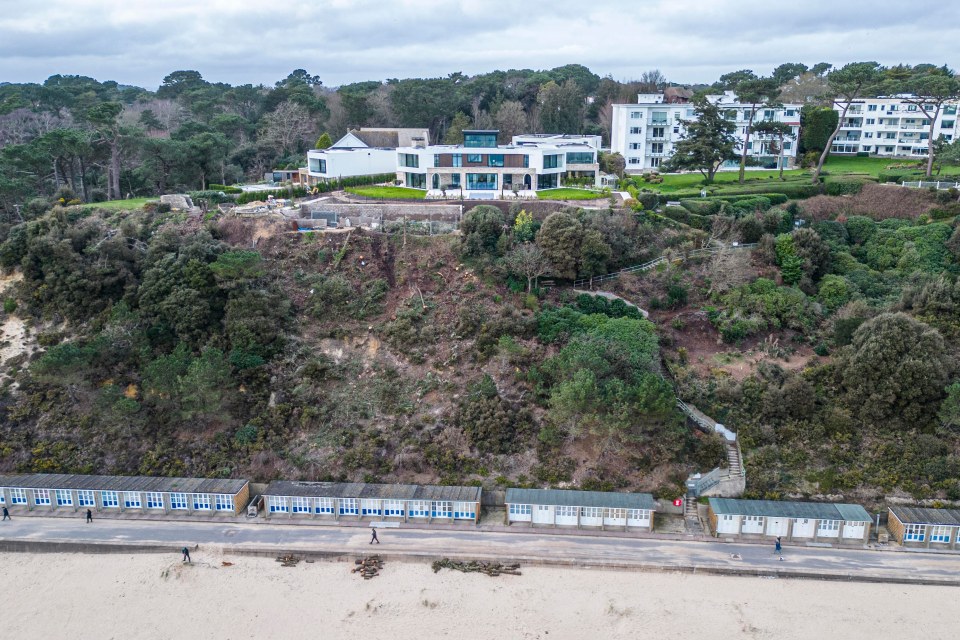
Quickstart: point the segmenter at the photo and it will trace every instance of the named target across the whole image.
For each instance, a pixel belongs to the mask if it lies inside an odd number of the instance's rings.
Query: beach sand
[[[567,568],[523,567],[521,576],[490,576],[446,571],[434,574],[427,563],[388,562],[380,576],[367,581],[350,572],[353,563],[320,560],[286,569],[272,558],[239,556],[227,557],[203,550],[193,552],[193,565],[183,565],[178,554],[101,555],[1,553],[0,639],[224,639],[457,638],[472,639],[661,638],[705,640],[727,638],[841,638],[851,640],[883,637],[948,638],[960,631],[954,610],[959,588],[712,576]]]

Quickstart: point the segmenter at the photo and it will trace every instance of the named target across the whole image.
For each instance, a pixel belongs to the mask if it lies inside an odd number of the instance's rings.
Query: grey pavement
[[[422,560],[442,557],[515,560],[529,564],[550,564],[629,569],[801,577],[864,581],[883,581],[949,584],[960,586],[960,555],[896,550],[880,551],[864,548],[841,549],[803,546],[784,546],[783,561],[773,552],[773,545],[741,544],[717,541],[687,541],[629,537],[570,536],[544,531],[542,536],[528,532],[495,532],[472,530],[380,529],[377,552],[397,560]],[[236,553],[281,553],[354,556],[371,551],[368,528],[325,526],[293,526],[256,521],[241,523],[99,520],[87,525],[80,519],[28,517],[0,523],[0,550],[35,549],[45,544],[72,543],[78,550],[91,545],[120,545],[134,551],[141,548],[169,547],[172,553],[185,546]]]

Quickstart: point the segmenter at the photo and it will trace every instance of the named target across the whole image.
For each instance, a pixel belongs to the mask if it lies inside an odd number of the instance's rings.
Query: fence
[[[917,181],[915,182],[903,182],[902,186],[910,188],[934,188],[938,190],[948,190],[954,188],[960,188],[960,182],[938,181]]]
[[[751,249],[757,246],[756,242],[748,244],[734,244],[729,246],[704,248],[669,256],[665,254],[645,263],[625,268],[605,275],[579,279],[574,282],[574,288],[580,288],[587,286],[591,289],[604,282],[618,278],[622,275],[631,273],[647,271],[654,268],[658,265],[668,261],[679,262],[690,258],[717,253],[725,249]]]

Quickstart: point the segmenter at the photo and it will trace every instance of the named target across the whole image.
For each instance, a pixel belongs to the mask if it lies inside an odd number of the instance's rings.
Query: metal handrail
[[[619,271],[589,278],[584,278],[574,281],[574,288],[580,288],[585,285],[589,285],[592,290],[594,284],[598,284],[610,280],[618,278],[620,275],[649,270],[661,263],[669,260],[678,262],[691,257],[714,254],[726,249],[743,249],[756,247],[758,243],[748,243],[715,248],[707,248],[697,249],[669,258],[664,254],[654,259],[642,264],[624,268]]]

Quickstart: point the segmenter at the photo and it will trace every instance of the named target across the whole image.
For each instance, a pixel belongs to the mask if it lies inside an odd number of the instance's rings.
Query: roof
[[[466,129],[462,131],[465,134],[499,134],[499,130],[493,129],[494,130],[486,129]]]
[[[0,476],[0,486],[12,488],[100,490],[229,494],[235,495],[240,492],[249,481],[234,479],[174,478],[162,477],[82,475],[70,474],[10,474]]]
[[[428,129],[408,128],[361,128],[348,131],[369,147],[394,148],[412,146],[415,140],[422,140],[425,145],[429,142],[429,133]]]
[[[960,510],[956,509],[939,509],[918,507],[898,506],[891,506],[890,510],[903,524],[923,524],[946,525],[960,526]]]
[[[480,502],[481,487],[395,484],[342,483],[294,481],[273,481],[262,494],[273,496],[356,498],[403,500],[443,500],[473,502]]]
[[[849,522],[872,522],[872,518],[861,505],[848,504],[761,500],[746,500],[722,498],[709,498],[710,510],[719,515],[731,515],[800,518],[806,518],[822,520],[841,520]]]
[[[651,494],[643,493],[626,493],[570,490],[534,489],[508,488],[506,491],[505,504],[527,504],[590,507],[625,508],[654,510],[656,505]]]

